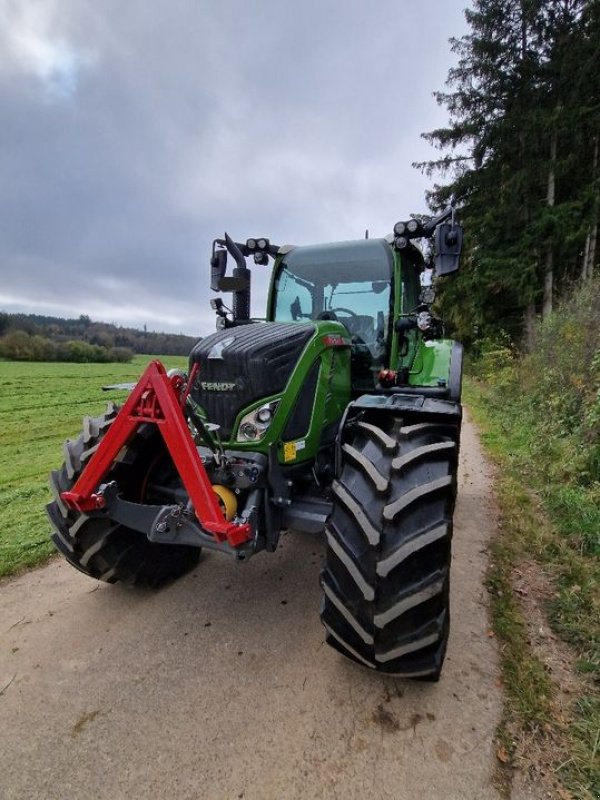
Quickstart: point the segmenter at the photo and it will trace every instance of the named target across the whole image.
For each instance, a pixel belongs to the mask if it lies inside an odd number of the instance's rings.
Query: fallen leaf
[[[508,752],[504,746],[499,746],[496,753],[498,760],[504,764],[508,763],[510,760],[510,756]]]

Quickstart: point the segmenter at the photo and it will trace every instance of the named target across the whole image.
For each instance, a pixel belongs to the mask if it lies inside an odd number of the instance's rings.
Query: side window
[[[276,305],[274,311],[274,320],[279,321],[297,321],[311,318],[313,311],[313,299],[311,293],[307,287],[297,281],[293,274],[286,269],[283,269],[276,283]]]
[[[411,312],[418,306],[420,289],[419,279],[417,270],[414,265],[404,263],[402,270],[402,313],[406,314]]]

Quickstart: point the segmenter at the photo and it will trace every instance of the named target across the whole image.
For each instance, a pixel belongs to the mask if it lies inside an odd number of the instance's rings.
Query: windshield
[[[370,354],[371,369],[383,366],[390,322],[391,256],[379,240],[300,248],[289,253],[280,265],[275,278],[273,316],[276,321],[296,321],[326,319],[339,320],[349,331],[354,349],[360,349]]]

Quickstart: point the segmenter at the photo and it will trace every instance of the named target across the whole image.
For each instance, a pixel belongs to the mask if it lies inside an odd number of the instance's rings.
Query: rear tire
[[[164,545],[150,542],[144,534],[104,517],[91,517],[67,507],[60,497],[60,493],[71,489],[117,414],[117,407],[110,403],[105,415],[95,418],[84,418],[83,433],[74,441],[68,440],[64,447],[65,461],[61,469],[51,472],[50,487],[55,499],[46,508],[54,530],[51,537],[54,544],[70,564],[85,574],[102,581],[113,583],[120,581],[135,585],[156,588],[183,575],[197,564],[200,554],[200,548],[178,545]],[[116,480],[124,497],[135,502],[143,502],[148,492],[148,479],[152,470],[159,465],[174,478],[175,472],[159,432],[153,424],[140,427],[135,437],[119,455],[108,479]]]
[[[458,454],[458,426],[434,421],[423,422],[376,415],[349,424],[342,450],[343,461],[340,477],[333,485],[334,509],[326,526],[327,544],[326,563],[320,580],[324,591],[321,618],[327,632],[326,641],[345,656],[382,673],[438,681],[446,650],[450,623],[449,590],[452,527]]]

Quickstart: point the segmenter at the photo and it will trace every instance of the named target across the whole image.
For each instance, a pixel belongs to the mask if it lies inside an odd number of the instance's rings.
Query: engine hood
[[[205,411],[210,422],[220,425],[220,435],[225,439],[229,439],[237,415],[253,402],[279,393],[283,391],[303,350],[316,331],[313,324],[268,322],[250,324],[221,330],[203,339],[195,346],[190,355],[190,370],[195,363],[199,365],[198,373],[191,390],[192,397]]]

